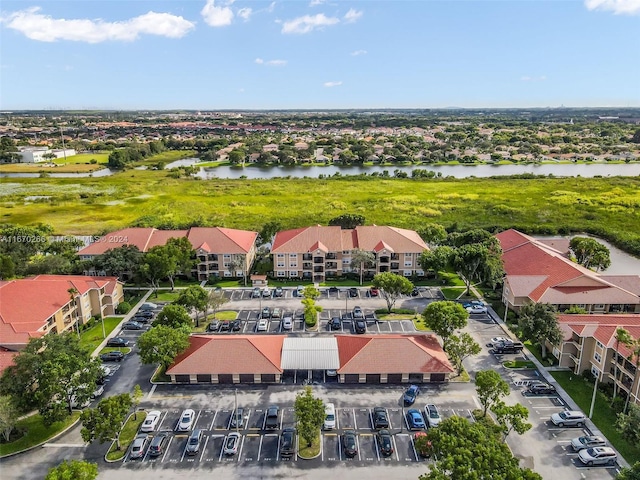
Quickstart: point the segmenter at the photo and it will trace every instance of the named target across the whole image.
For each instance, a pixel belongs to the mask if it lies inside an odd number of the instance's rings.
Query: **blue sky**
[[[401,108],[475,107],[640,106],[640,0],[563,0],[439,1],[417,0],[358,1],[305,0],[274,1],[214,0],[107,1],[3,0],[0,15],[0,109],[242,109]]]

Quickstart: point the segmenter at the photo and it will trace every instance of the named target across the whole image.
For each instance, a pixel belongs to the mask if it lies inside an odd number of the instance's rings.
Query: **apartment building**
[[[273,262],[274,274],[276,278],[297,278],[310,281],[321,282],[328,278],[340,277],[346,273],[359,273],[359,266],[352,265],[353,253],[359,249],[372,253],[375,261],[364,269],[365,276],[372,276],[378,273],[391,272],[408,277],[425,275],[420,263],[420,254],[429,248],[415,231],[386,226],[359,226],[354,229],[342,229],[338,226],[324,226],[318,225],[278,232],[275,237],[271,251]]]

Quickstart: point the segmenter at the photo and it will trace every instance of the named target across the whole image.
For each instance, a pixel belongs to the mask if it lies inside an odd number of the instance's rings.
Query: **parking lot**
[[[269,288],[269,294],[258,297],[254,293],[254,288],[248,288],[228,289],[223,290],[225,297],[231,301],[256,300],[260,299],[265,300],[294,299],[302,299],[296,295],[296,289],[287,287],[282,288],[282,295],[279,297],[275,296],[275,288]],[[318,300],[326,299],[356,301],[359,299],[368,299],[372,298],[370,289],[365,287],[319,287],[320,296]],[[407,298],[424,298],[432,300],[443,299],[442,294],[438,288],[430,287],[419,287],[414,295],[401,295],[400,299]],[[353,288],[357,289],[354,292],[349,290]]]

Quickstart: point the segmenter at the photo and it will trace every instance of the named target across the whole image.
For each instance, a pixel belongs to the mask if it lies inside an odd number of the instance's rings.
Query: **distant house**
[[[142,252],[146,252],[154,246],[165,245],[170,238],[186,237],[190,242],[195,252],[197,263],[191,274],[199,280],[207,280],[210,276],[225,277],[242,276],[249,271],[255,258],[257,232],[246,231],[219,227],[192,227],[187,230],[160,230],[153,228],[129,228],[108,233],[91,244],[79,251],[78,255],[85,260],[90,260],[102,254],[111,249],[120,247],[124,245],[134,245]],[[236,272],[230,272],[230,266],[235,260],[240,266]]]
[[[76,155],[75,149],[50,149],[47,147],[18,147],[19,151],[18,152],[21,158],[20,163],[38,163],[50,161],[50,157],[55,158],[61,158]]]

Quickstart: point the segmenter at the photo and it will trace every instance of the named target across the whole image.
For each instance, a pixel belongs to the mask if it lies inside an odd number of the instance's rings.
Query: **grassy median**
[[[79,419],[81,411],[75,411],[68,417],[64,421],[56,422],[49,426],[45,426],[42,421],[42,417],[38,414],[29,416],[18,421],[15,431],[11,436],[16,439],[9,443],[0,442],[0,456],[4,456],[9,454],[18,452],[45,442],[63,431]]]
[[[117,446],[116,442],[113,443],[106,456],[106,459],[110,461],[117,461],[123,458],[126,454],[130,445],[135,438],[141,425],[144,421],[147,415],[147,413],[143,411],[137,411],[137,419],[133,414],[129,417],[120,433],[120,441],[121,449],[117,451]]]

